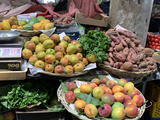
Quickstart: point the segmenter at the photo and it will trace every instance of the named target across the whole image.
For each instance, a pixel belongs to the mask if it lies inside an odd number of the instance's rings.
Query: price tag
[[[77,86],[79,89],[81,85],[84,84],[89,84],[87,82],[83,81],[81,81],[75,80]]]

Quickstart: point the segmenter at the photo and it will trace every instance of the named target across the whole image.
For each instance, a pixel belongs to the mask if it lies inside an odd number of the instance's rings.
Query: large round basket
[[[23,36],[28,37],[37,36],[41,34],[43,32],[36,30],[37,31],[29,30],[23,30],[17,29],[16,31],[20,32],[20,35]]]
[[[153,70],[144,72],[134,72],[123,70],[117,69],[112,67],[108,65],[98,63],[97,66],[101,68],[102,69],[106,70],[108,73],[122,77],[126,78],[130,78],[139,79],[148,75],[158,70],[157,69],[157,68]]]
[[[57,93],[58,99],[68,112],[69,112],[77,118],[77,119],[74,120],[93,120],[91,119],[90,119],[84,115],[79,115],[77,111],[76,111],[71,108],[71,104],[67,103],[65,99],[65,93],[62,88],[61,85],[60,85],[57,91]],[[141,96],[142,96],[144,100],[144,104],[140,107],[138,109],[138,116],[134,118],[127,118],[126,116],[125,120],[137,120],[141,118],[145,111],[146,105],[146,101],[144,97],[141,92],[137,89],[135,87],[135,89],[139,91]]]
[[[90,71],[88,70],[84,71],[70,74],[61,73],[63,74],[53,73],[43,71],[39,73],[49,75],[51,76],[62,77],[73,77],[83,75],[88,73]]]

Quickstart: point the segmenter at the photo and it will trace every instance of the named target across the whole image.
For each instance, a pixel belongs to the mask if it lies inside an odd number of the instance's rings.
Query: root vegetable
[[[134,65],[130,62],[127,62],[123,63],[121,67],[120,68],[120,69],[130,71],[132,70],[132,65]]]
[[[113,47],[115,47],[115,44],[113,40],[111,43],[112,48]]]
[[[130,38],[126,38],[125,40],[128,45],[130,44],[131,40]]]
[[[123,50],[124,48],[121,42],[120,44],[116,45],[114,49],[114,50],[118,52]]]
[[[141,61],[147,56],[143,53],[145,52],[140,52],[139,55],[139,60]]]
[[[124,62],[126,60],[126,56],[121,52],[118,53],[114,52],[113,55],[117,60],[119,62]]]
[[[119,67],[119,63],[117,62],[115,63],[114,63],[113,67],[118,69]]]
[[[151,57],[147,57],[146,60],[149,61],[153,61],[155,63],[157,62]]]
[[[111,47],[107,50],[110,52],[113,52],[113,47]]]
[[[113,55],[110,51],[108,55],[108,56],[112,58],[113,58]]]
[[[113,40],[116,45],[120,43],[119,39],[115,36],[111,35],[111,37],[110,35],[112,42]]]
[[[141,68],[145,68],[149,65],[148,64],[146,61],[142,61],[142,63],[141,61],[138,67]]]
[[[111,59],[113,58],[108,57],[108,60],[110,64],[110,66],[113,66],[114,64],[113,60]]]
[[[137,39],[132,38],[133,41],[136,45],[137,46],[142,43],[141,42],[140,40],[135,40]]]
[[[144,52],[147,57],[151,57],[153,55],[154,51],[153,49],[149,48],[144,48],[143,52]]]
[[[126,46],[123,50],[123,53],[126,55],[124,56],[128,56],[129,52],[128,46],[127,48]]]

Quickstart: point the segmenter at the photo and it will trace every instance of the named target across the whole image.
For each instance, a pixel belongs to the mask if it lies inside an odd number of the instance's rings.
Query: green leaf
[[[75,94],[76,98],[80,98],[86,102],[86,104],[92,104],[96,106],[97,106],[101,105],[99,106],[104,107],[103,102],[91,96],[91,94],[87,95],[89,94],[81,93],[77,93]]]
[[[63,82],[61,81],[63,80],[60,80],[62,88],[65,93],[68,91],[66,84]]]

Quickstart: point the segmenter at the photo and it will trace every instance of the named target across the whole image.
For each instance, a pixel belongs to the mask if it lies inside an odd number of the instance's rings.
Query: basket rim
[[[117,71],[130,73],[133,74],[144,74],[154,72],[158,69],[156,67],[156,69],[144,72],[133,72],[125,70],[123,70],[112,67],[111,66],[99,63],[97,65],[102,68],[102,65],[104,69],[105,67],[108,68],[112,69]]]

